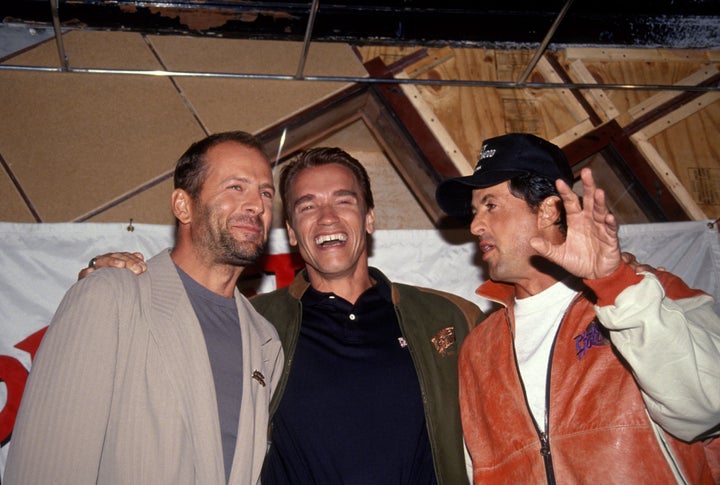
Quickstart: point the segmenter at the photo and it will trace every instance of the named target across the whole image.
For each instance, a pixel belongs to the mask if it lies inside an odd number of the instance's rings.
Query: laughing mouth
[[[314,241],[317,246],[324,247],[332,246],[341,244],[347,241],[348,237],[345,233],[337,233],[335,234],[330,234],[317,236]]]

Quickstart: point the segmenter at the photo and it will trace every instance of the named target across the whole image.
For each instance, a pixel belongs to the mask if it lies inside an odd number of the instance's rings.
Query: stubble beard
[[[238,240],[228,227],[235,222],[263,227],[261,219],[257,216],[236,217],[228,220],[223,224],[214,215],[212,210],[204,205],[200,215],[204,221],[201,230],[202,245],[215,263],[228,265],[246,267],[256,263],[262,256],[266,250],[267,240],[261,233],[255,233],[245,240]]]
[[[215,254],[217,261],[222,264],[227,264],[237,266],[249,266],[255,263],[261,258],[265,251],[267,245],[265,241],[261,240],[258,234],[258,241],[245,240],[247,241],[238,241],[227,228],[222,228],[218,234]]]

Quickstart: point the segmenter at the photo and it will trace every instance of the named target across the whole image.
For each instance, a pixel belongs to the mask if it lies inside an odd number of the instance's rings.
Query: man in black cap
[[[623,260],[618,241],[618,224],[608,209],[603,191],[596,187],[590,169],[582,169],[583,201],[572,190],[573,174],[563,152],[553,144],[530,134],[510,134],[486,140],[473,175],[447,180],[438,187],[437,198],[442,209],[453,216],[472,216],[471,233],[478,237],[482,257],[488,267],[490,279],[476,293],[505,306],[472,331],[462,346],[459,363],[461,415],[464,435],[473,463],[475,483],[608,483],[711,483],[719,477],[720,441],[709,437],[720,432],[720,319],[715,313],[711,296],[687,287],[680,279],[666,272],[636,272]]]

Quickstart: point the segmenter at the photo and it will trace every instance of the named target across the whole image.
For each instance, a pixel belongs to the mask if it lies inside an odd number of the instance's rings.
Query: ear
[[[552,228],[561,216],[561,208],[562,200],[557,196],[549,196],[542,201],[539,206],[537,215],[538,217],[538,229],[541,230]]]
[[[182,189],[176,189],[172,192],[171,199],[171,206],[174,214],[180,224],[186,224],[190,222],[192,218],[192,210],[191,199],[188,193]]]
[[[371,234],[373,233],[375,229],[374,225],[375,221],[374,211],[373,209],[369,209],[366,215],[366,230],[367,234]]]
[[[298,245],[298,241],[297,240],[296,235],[289,222],[286,218],[285,223],[288,236],[288,240],[291,247],[292,245],[293,247]]]

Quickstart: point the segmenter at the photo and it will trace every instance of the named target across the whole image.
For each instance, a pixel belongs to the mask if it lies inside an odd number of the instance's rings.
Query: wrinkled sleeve
[[[668,432],[681,439],[690,441],[715,428],[720,422],[720,319],[713,309],[713,299],[705,293],[688,288],[680,279],[669,273],[635,275],[630,267],[624,264],[615,272],[603,279],[585,281],[595,292],[598,297],[596,312],[601,323],[609,330],[612,343],[630,366],[638,382],[650,416]]]
[[[118,336],[117,315],[118,305],[112,302],[113,289],[106,284],[102,275],[98,274],[79,282],[68,291],[55,314],[34,360],[24,393],[10,444],[4,479],[5,484],[56,483],[95,483],[110,409]]]

